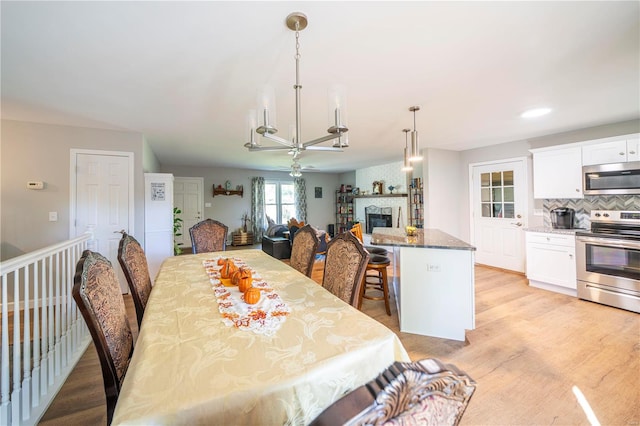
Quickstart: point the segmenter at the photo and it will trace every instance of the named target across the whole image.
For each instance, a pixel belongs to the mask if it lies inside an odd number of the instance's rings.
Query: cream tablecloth
[[[291,313],[276,334],[270,337],[223,325],[212,288],[203,266],[203,260],[216,257],[224,253],[211,253],[171,257],[164,261],[151,294],[129,369],[126,376],[113,419],[113,424],[226,424],[278,425],[283,424],[306,424],[345,393],[371,380],[394,361],[409,361],[409,357],[396,335],[384,326],[335,297],[312,280],[259,250],[237,250],[226,254],[241,258],[260,273],[290,307]]]

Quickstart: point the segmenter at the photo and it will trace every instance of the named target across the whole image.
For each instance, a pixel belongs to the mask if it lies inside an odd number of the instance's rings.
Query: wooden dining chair
[[[360,241],[350,232],[344,232],[335,237],[328,243],[327,248],[322,286],[339,298],[357,308],[360,303],[360,295],[363,278],[369,258],[369,254],[364,248]]]
[[[128,368],[133,351],[133,337],[128,318],[118,279],[111,263],[105,257],[98,253],[85,250],[77,264],[72,292],[75,301],[89,329],[100,360],[102,370],[107,406],[107,424],[111,424],[115,408],[124,378]]]
[[[221,222],[208,218],[196,224],[189,229],[192,245],[192,250],[194,254],[207,252],[222,251],[226,250],[226,244],[228,233],[228,227]]]
[[[143,316],[152,287],[146,256],[140,244],[134,237],[124,232],[119,244],[118,253],[118,261],[121,266],[130,289],[136,312],[138,327],[140,328]]]
[[[315,230],[309,225],[305,225],[296,232],[296,236],[291,247],[290,266],[309,277],[311,277],[317,249],[320,243]]]
[[[452,364],[445,365],[436,359],[426,359],[411,363],[395,362],[376,378],[352,391],[331,405],[310,423],[310,426],[356,425],[401,424],[440,425],[457,425],[461,418],[475,390],[475,381]]]

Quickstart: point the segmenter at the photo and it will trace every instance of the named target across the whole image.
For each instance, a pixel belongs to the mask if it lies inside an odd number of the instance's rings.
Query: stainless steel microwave
[[[632,162],[607,164],[587,166],[583,166],[583,194],[588,195],[630,194],[640,194],[640,161]]]

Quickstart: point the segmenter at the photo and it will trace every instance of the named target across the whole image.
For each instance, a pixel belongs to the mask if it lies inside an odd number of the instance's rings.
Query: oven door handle
[[[579,236],[576,240],[584,243],[588,243],[619,248],[626,248],[631,249],[640,250],[640,247],[637,242],[633,243],[630,243],[624,240],[618,240],[614,239],[604,238],[589,237]]]

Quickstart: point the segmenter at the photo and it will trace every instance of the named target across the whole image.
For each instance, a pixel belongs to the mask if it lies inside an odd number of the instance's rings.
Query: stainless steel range
[[[640,314],[640,211],[615,211],[595,210],[590,213],[591,225],[591,231],[576,231],[577,293],[579,298],[635,312]]]

